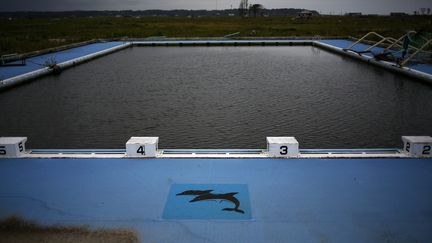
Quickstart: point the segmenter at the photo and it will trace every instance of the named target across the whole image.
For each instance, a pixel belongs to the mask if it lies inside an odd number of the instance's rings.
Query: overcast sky
[[[239,5],[239,0],[0,0],[0,11],[51,11],[74,10],[122,10],[169,9],[224,9],[235,8]],[[357,12],[385,14],[391,12],[405,12],[410,13],[422,7],[432,8],[432,0],[249,0],[249,3],[261,3],[267,8],[301,8],[317,10],[323,13]]]

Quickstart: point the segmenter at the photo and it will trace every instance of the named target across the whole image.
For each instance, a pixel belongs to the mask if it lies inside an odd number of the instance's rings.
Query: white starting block
[[[25,144],[27,140],[27,137],[0,137],[0,158],[16,158],[25,155]]]
[[[299,144],[295,137],[267,137],[267,147],[269,155],[269,156],[274,157],[295,157],[299,156]]]
[[[432,155],[432,137],[428,136],[402,136],[402,140],[404,144],[403,151],[403,152],[407,154],[411,157],[431,157]]]
[[[126,146],[126,154],[127,156],[136,157],[156,157],[157,152],[158,148],[158,137],[132,137],[127,141]]]

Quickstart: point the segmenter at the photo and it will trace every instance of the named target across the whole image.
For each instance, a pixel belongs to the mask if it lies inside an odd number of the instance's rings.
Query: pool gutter
[[[152,157],[141,157],[127,156],[125,149],[69,149],[34,149],[32,150],[27,150],[25,154],[19,158],[35,159],[60,158],[77,158],[100,159],[105,159],[109,158],[116,159],[121,158],[128,159],[135,158],[146,159],[150,158],[163,159],[171,158],[176,159],[188,158],[189,159],[210,158],[217,159],[239,159],[252,158],[256,159],[279,158],[270,156],[267,149],[162,149],[157,152],[156,156]],[[316,159],[320,158],[330,159],[353,158],[408,158],[411,157],[397,149],[301,149],[299,155],[288,158]]]

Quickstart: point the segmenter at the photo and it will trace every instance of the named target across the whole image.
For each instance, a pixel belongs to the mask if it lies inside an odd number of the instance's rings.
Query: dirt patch
[[[85,243],[137,243],[139,242],[137,234],[133,230],[121,229],[99,229],[93,230],[83,226],[82,227],[60,226],[57,225],[53,226],[46,226],[27,221],[15,216],[0,221],[0,243],[55,243],[59,242],[68,243],[76,242]]]

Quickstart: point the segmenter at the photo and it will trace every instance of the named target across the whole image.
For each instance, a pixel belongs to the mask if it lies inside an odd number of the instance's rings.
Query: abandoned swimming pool
[[[0,219],[14,214],[43,224],[86,225],[93,227],[128,227],[137,231],[143,242],[382,242],[426,242],[431,239],[432,171],[431,154],[432,136],[399,136],[431,134],[430,86],[308,46],[304,47],[215,47],[201,49],[177,48],[162,49],[148,48],[124,50],[63,72],[60,76],[48,76],[0,94],[3,115],[0,122]],[[50,72],[37,65],[6,70],[12,75],[8,80],[33,77]],[[56,56],[72,66],[93,57],[84,45],[78,60],[67,51]],[[106,46],[92,45],[101,56],[128,47],[127,43],[119,42]],[[327,40],[324,44],[342,49],[346,40]],[[185,43],[168,41],[140,43],[149,46]],[[280,44],[285,41],[254,41],[251,45]],[[221,44],[204,40],[197,43],[202,45]],[[283,44],[305,44],[301,41],[287,41]],[[222,44],[239,45],[240,41],[227,41]],[[135,72],[122,72],[126,68]],[[219,71],[215,66],[225,67]]]

